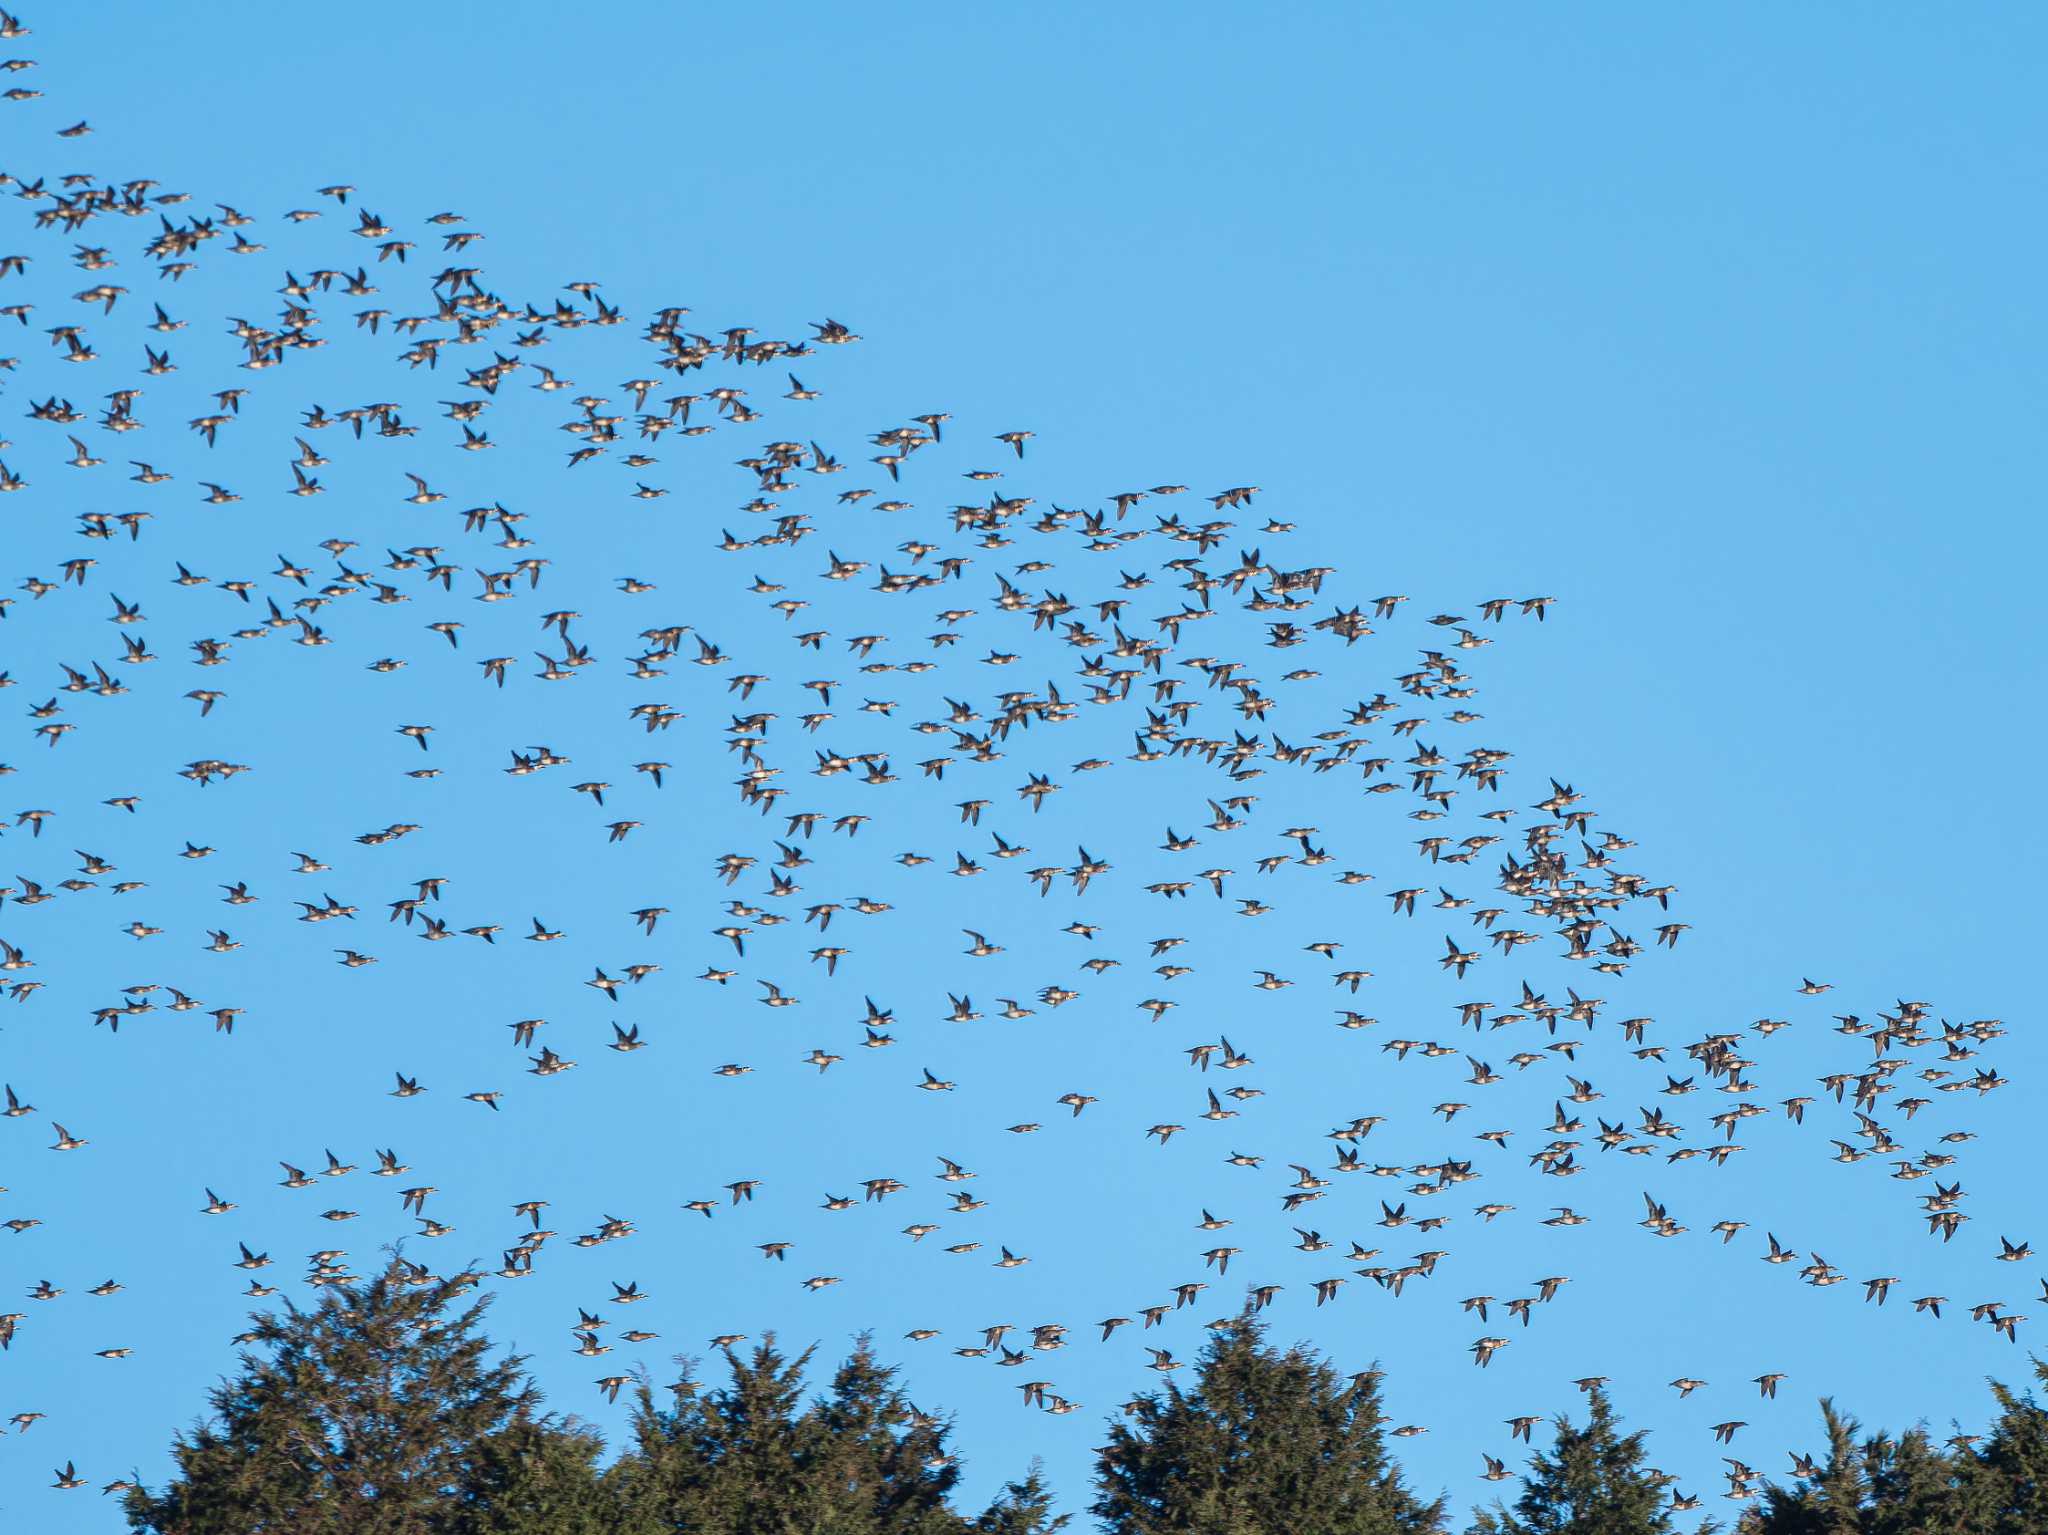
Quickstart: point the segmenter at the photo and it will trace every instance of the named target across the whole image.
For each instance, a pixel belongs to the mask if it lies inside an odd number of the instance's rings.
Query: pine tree
[[[571,1425],[543,1422],[524,1415],[478,1443],[476,1463],[468,1484],[467,1519],[459,1526],[465,1535],[611,1535],[617,1523],[609,1498],[605,1496],[595,1466],[604,1446],[595,1434]]]
[[[1872,1505],[1862,1525],[1866,1535],[1920,1535],[1932,1531],[1952,1532],[1975,1528],[1966,1516],[1965,1492],[1958,1481],[1959,1459],[1933,1444],[1923,1429],[1917,1427],[1895,1440],[1879,1439],[1883,1453],[1871,1463]]]
[[[1838,1412],[1829,1398],[1819,1402],[1828,1454],[1820,1463],[1807,1456],[1794,1459],[1801,1473],[1791,1487],[1768,1485],[1760,1501],[1744,1519],[1744,1535],[1859,1535],[1871,1488],[1868,1466],[1873,1448],[1856,1442],[1857,1421]]]
[[[1071,1515],[1052,1513],[1052,1496],[1044,1481],[1041,1463],[1034,1458],[1023,1480],[1009,1482],[998,1497],[973,1525],[974,1535],[1051,1535],[1071,1522]]]
[[[1375,1378],[1368,1374],[1348,1382],[1316,1354],[1299,1347],[1281,1351],[1264,1346],[1262,1328],[1248,1307],[1228,1325],[1214,1331],[1198,1362],[1192,1390],[1169,1386],[1128,1403],[1129,1423],[1111,1423],[1108,1443],[1099,1448],[1093,1511],[1114,1535],[1304,1535],[1399,1535],[1440,1529],[1440,1504],[1425,1504],[1408,1491],[1385,1448]]]
[[[1828,1452],[1824,1461],[1796,1455],[1800,1475],[1790,1488],[1772,1485],[1740,1522],[1741,1535],[1925,1535],[1929,1532],[1989,1529],[1965,1516],[1965,1505],[1957,1480],[1959,1461],[1934,1447],[1918,1427],[1896,1438],[1882,1432],[1857,1441],[1858,1424],[1824,1398],[1820,1405]]]
[[[657,1535],[705,1527],[711,1468],[706,1407],[701,1388],[686,1371],[668,1389],[672,1397],[669,1407],[658,1406],[653,1388],[644,1379],[638,1382],[631,1424],[632,1442],[606,1475],[606,1486],[618,1514],[620,1535]]]
[[[1663,1535],[1672,1528],[1658,1477],[1643,1464],[1642,1431],[1620,1434],[1605,1392],[1596,1387],[1589,1393],[1589,1417],[1581,1428],[1560,1416],[1553,1448],[1533,1458],[1512,1511],[1499,1505],[1478,1514],[1473,1535]]]
[[[728,1352],[729,1384],[708,1392],[687,1375],[673,1386],[674,1405],[662,1409],[643,1382],[635,1405],[632,1446],[606,1476],[606,1487],[619,1513],[618,1531],[638,1535],[714,1532],[718,1535],[963,1535],[972,1527],[947,1504],[959,1470],[945,1447],[948,1426],[915,1410],[895,1384],[895,1370],[878,1362],[865,1335],[837,1370],[826,1393],[806,1405],[802,1378],[813,1351],[787,1358],[769,1334],[747,1357]],[[1004,1526],[1020,1535],[1055,1524]]]
[[[2048,1411],[2036,1402],[2031,1392],[2022,1395],[1995,1381],[1991,1388],[2001,1410],[1975,1454],[1961,1458],[1957,1470],[1959,1514],[1955,1528],[1983,1535],[2025,1535],[2048,1528]],[[2048,1383],[2048,1366],[2036,1359],[2034,1369],[2037,1382]]]
[[[814,1350],[807,1349],[791,1360],[780,1354],[771,1333],[744,1359],[728,1350],[731,1384],[703,1399],[699,1451],[706,1463],[703,1504],[705,1526],[721,1535],[807,1535],[819,1528],[828,1498],[808,1472],[819,1448],[816,1424],[800,1412],[803,1373]]]
[[[240,1373],[210,1393],[211,1413],[173,1443],[176,1476],[160,1493],[136,1488],[125,1502],[130,1528],[162,1535],[455,1535],[577,1532],[583,1525],[563,1522],[562,1511],[594,1503],[596,1442],[575,1426],[537,1414],[538,1398],[517,1355],[490,1359],[491,1346],[478,1330],[488,1300],[464,1300],[468,1279],[440,1280],[396,1259],[374,1278],[326,1287],[316,1308],[254,1315],[252,1345],[240,1353]]]
[[[915,1409],[894,1384],[895,1370],[877,1361],[868,1334],[858,1336],[854,1351],[836,1372],[829,1393],[811,1409],[818,1440],[814,1475],[829,1492],[833,1535],[955,1535],[964,1524],[949,1508],[946,1498],[960,1476],[955,1459],[944,1449],[949,1427]]]

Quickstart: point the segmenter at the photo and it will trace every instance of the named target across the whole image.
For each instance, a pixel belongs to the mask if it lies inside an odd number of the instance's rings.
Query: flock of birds
[[[1561,1181],[1587,1171],[1726,1163],[1757,1116],[1815,1125],[1829,1155],[1914,1184],[1930,1236],[1967,1244],[1961,1109],[2006,1083],[1982,1057],[1997,1021],[1948,1022],[1924,999],[1832,1018],[1842,1057],[1817,1083],[1768,1076],[1777,1017],[1682,1038],[1608,1000],[1634,965],[1682,942],[1673,896],[1573,785],[1513,773],[1510,751],[1478,743],[1474,657],[1511,624],[1541,624],[1555,598],[1489,596],[1421,617],[1402,595],[1330,596],[1333,569],[1268,556],[1294,525],[1265,515],[1258,486],[1143,485],[1068,508],[1025,492],[1034,435],[926,413],[875,419],[864,443],[814,441],[807,378],[860,336],[831,318],[790,339],[699,322],[679,304],[631,314],[581,279],[537,301],[496,292],[461,213],[386,219],[357,187],[330,184],[265,217],[134,174],[15,167],[5,191],[0,306],[24,352],[0,361],[20,413],[0,456],[1,516],[76,521],[77,551],[0,595],[0,686],[21,690],[0,908],[0,987],[42,1029],[71,1027],[54,994],[104,987],[75,1022],[127,1040],[154,1015],[196,1013],[219,1051],[283,1024],[200,968],[251,943],[353,974],[418,940],[473,968],[566,936],[453,868],[403,878],[381,850],[424,829],[426,783],[466,770],[431,702],[479,686],[518,704],[500,772],[561,785],[527,813],[563,822],[587,807],[592,856],[680,821],[713,825],[730,850],[614,918],[631,962],[558,968],[544,991],[577,1025],[530,1017],[473,1027],[478,1082],[439,1083],[392,1059],[388,1093],[513,1134],[516,1077],[619,1068],[662,1035],[613,1011],[656,973],[688,968],[711,996],[803,1011],[821,1091],[948,1094],[946,1025],[1050,1018],[1127,965],[1151,974],[1133,1021],[1158,1028],[1159,1089],[1128,1135],[1214,1140],[1201,1186],[1153,1191],[1200,1208],[1197,1272],[1120,1311],[947,1338],[961,1358],[1017,1370],[1021,1404],[1057,1416],[1081,1410],[1054,1378],[1059,1348],[1139,1342],[1153,1372],[1173,1372],[1176,1314],[1241,1292],[1260,1310],[1285,1289],[1330,1306],[1368,1286],[1398,1298],[1462,1268],[1445,1243],[1456,1224],[1583,1225]],[[258,758],[171,760],[121,724],[122,700],[169,692],[203,730],[234,713],[245,672],[311,693],[380,686],[401,776],[370,749],[338,771],[388,805],[351,855],[284,848],[268,824],[218,850],[180,826],[195,796],[235,795],[243,773],[331,782],[337,765],[281,730]],[[1275,1155],[1239,1149],[1291,1130],[1260,1111],[1255,1059],[1214,1025],[1227,1010],[1241,1041],[1267,1026],[1249,994],[1293,989],[1287,1020],[1377,1042],[1376,1107]],[[667,497],[669,465],[696,455],[734,468],[717,539],[694,508],[675,517],[681,562],[558,593],[550,555],[578,541],[577,524]],[[827,1212],[909,1203],[906,1245],[1013,1271],[1032,1262],[1023,1237],[983,1240],[985,1188],[956,1143],[934,1148],[936,1200],[825,1154]],[[1645,1231],[1748,1251],[1806,1282],[1972,1320],[2013,1340],[2026,1317],[2003,1302],[1920,1293],[1896,1275],[1848,1272],[1732,1214],[1707,1220],[1643,1191]],[[1437,967],[1466,994],[1406,1032],[1372,1017],[1365,923],[1426,924]],[[506,1198],[502,1265],[464,1276],[478,1285],[521,1280],[561,1249],[598,1249],[638,1229],[614,1214],[566,1237],[547,1224],[568,1189]],[[1457,1281],[1473,1365],[1486,1367],[1559,1298],[1567,1274]],[[35,1280],[0,1318],[1,1390],[52,1389],[68,1360],[36,1360],[45,1314],[122,1288]],[[860,963],[869,934],[905,916],[871,891],[887,864],[941,882],[917,975]],[[25,1171],[35,1125],[50,1153],[94,1155],[95,1106],[5,1085],[7,1163]],[[538,745],[562,684],[622,669],[640,693],[603,741]],[[489,1180],[490,1164],[417,1171],[383,1147],[367,1169],[423,1240],[447,1236],[431,1177]],[[593,1360],[661,1338],[616,1318],[653,1294],[626,1280],[568,1325],[575,1353]],[[497,445],[560,431],[561,484],[470,493]],[[1235,1244],[1217,1215],[1250,1175],[1294,1224],[1296,1257]],[[805,1195],[749,1175],[708,1181],[668,1218],[755,1218]],[[386,361],[384,396],[336,407],[296,384],[326,347]],[[1372,1177],[1381,1247],[1324,1237],[1314,1207],[1357,1183]],[[4,1205],[13,1268],[63,1235],[20,1172]],[[297,427],[261,449],[260,480],[211,467],[244,448],[259,395],[290,401]],[[1027,841],[1049,806],[1102,803],[1089,844],[1048,858]],[[248,1230],[226,1237],[253,1300],[279,1295],[288,1261]],[[1346,709],[1307,713],[1313,659],[1383,677]],[[1740,1406],[1709,1423],[1735,1500],[1782,1468],[1746,1465]],[[751,1244],[794,1293],[843,1283],[789,1239]],[[186,313],[184,278],[239,262],[241,313]],[[1327,936],[1274,916],[1318,881],[1358,904]],[[1526,1074],[1553,1083],[1547,1119],[1493,1119],[1489,1090]],[[1053,971],[1038,989],[990,999],[975,967],[1007,951]],[[244,540],[250,564],[212,569],[178,535],[199,514]],[[1045,1115],[1118,1114],[1146,1083],[1076,1083]],[[654,607],[704,564],[735,579],[688,624]],[[284,1189],[332,1189],[360,1168],[278,1147]],[[112,624],[101,654],[60,657],[49,637],[66,608]],[[972,891],[1004,880],[1039,897],[1029,929],[984,916]],[[167,839],[194,868],[176,889],[124,876],[124,866]],[[291,1283],[349,1283],[362,1259],[323,1241]],[[1173,931],[1197,901],[1245,919],[1227,946]],[[1157,912],[1149,932],[1085,916],[1105,886]],[[927,853],[901,840],[938,809],[957,825],[958,850]],[[1402,862],[1363,870],[1358,850],[1383,821],[1408,845]],[[950,1119],[949,1137],[1056,1135],[1059,1121],[983,1125]],[[590,1025],[619,1063],[578,1062],[568,1032]],[[1544,1415],[1512,1412],[1485,1478]],[[206,1187],[192,1219],[232,1217],[239,1203]],[[1827,984],[1784,987],[1822,1025]],[[593,1388],[613,1401],[634,1372],[606,1367]],[[2004,1238],[1986,1261],[2024,1263],[2030,1247]],[[12,1407],[18,1434],[46,1416],[32,1399]],[[726,1059],[706,1075],[744,1078],[754,1061]],[[67,1458],[53,1485],[89,1485]],[[1177,1013],[1210,1020],[1168,1040]],[[1783,1371],[1747,1383],[1770,1400]],[[9,47],[29,29],[0,11]]]

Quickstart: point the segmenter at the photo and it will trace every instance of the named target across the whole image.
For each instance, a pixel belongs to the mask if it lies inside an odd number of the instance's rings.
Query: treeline
[[[257,1317],[235,1374],[212,1391],[209,1414],[174,1440],[169,1483],[126,1491],[130,1528],[159,1535],[1038,1535],[1070,1524],[1034,1464],[981,1511],[958,1510],[949,1423],[917,1410],[863,1338],[819,1391],[806,1392],[810,1351],[787,1357],[768,1339],[745,1354],[728,1349],[724,1384],[607,1376],[613,1394],[632,1392],[631,1438],[607,1464],[599,1436],[578,1421],[544,1411],[520,1357],[499,1357],[481,1330],[487,1299],[397,1262],[373,1279],[325,1288],[316,1306]],[[1994,1385],[1998,1415],[1984,1433],[1936,1442],[1923,1430],[1868,1434],[1823,1402],[1820,1449],[1780,1479],[1733,1461],[1730,1490],[1755,1493],[1718,1520],[1646,1462],[1642,1433],[1624,1431],[1599,1390],[1532,1455],[1513,1494],[1463,1519],[1411,1489],[1389,1449],[1375,1371],[1345,1377],[1312,1352],[1272,1347],[1249,1311],[1212,1334],[1185,1388],[1169,1383],[1124,1405],[1100,1445],[1088,1514],[1114,1535],[1411,1535],[1658,1535],[1716,1528],[1751,1535],[2048,1535],[2048,1413],[2031,1398]]]

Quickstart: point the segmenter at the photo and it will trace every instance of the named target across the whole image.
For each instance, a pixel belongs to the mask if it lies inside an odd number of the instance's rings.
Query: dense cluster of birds
[[[1073,1414],[1052,1367],[1059,1348],[1147,1341],[1150,1371],[1175,1371],[1174,1318],[1246,1279],[1248,1302],[1434,1290],[1457,1222],[1575,1227],[1591,1217],[1524,1182],[1638,1168],[1647,1233],[1749,1251],[1805,1281],[2018,1335],[2019,1310],[1844,1269],[1738,1217],[1657,1193],[1665,1168],[1726,1163],[1757,1116],[1820,1124],[1830,1155],[1915,1183],[1930,1236],[1985,1246],[1965,1231],[1961,1108],[2006,1083],[1983,1058],[1997,1021],[1948,1022],[1926,999],[1833,1016],[1841,1061],[1817,1082],[1770,1076],[1772,1040],[1792,1016],[1678,1037],[1607,999],[1634,966],[1684,938],[1674,896],[1571,782],[1515,775],[1509,750],[1479,743],[1475,656],[1513,626],[1542,624],[1556,598],[1488,595],[1424,616],[1401,594],[1335,597],[1335,570],[1272,556],[1294,525],[1266,515],[1258,485],[1144,484],[1065,507],[1025,491],[1034,433],[932,411],[874,419],[865,444],[818,442],[803,420],[827,357],[862,338],[829,317],[791,338],[699,321],[681,304],[628,313],[591,280],[515,301],[476,264],[485,235],[454,210],[387,219],[369,190],[336,183],[262,216],[134,174],[26,168],[23,149],[5,191],[0,304],[24,351],[3,361],[18,423],[0,454],[0,516],[76,520],[77,552],[0,595],[0,683],[27,700],[0,772],[14,786],[0,899],[0,983],[24,1019],[74,990],[103,988],[75,1021],[126,1040],[154,1014],[195,1014],[223,1050],[278,1024],[207,965],[252,944],[352,974],[419,940],[474,968],[566,934],[455,864],[420,878],[380,854],[433,818],[425,784],[476,769],[427,710],[460,687],[519,700],[497,772],[543,779],[526,814],[584,825],[592,855],[679,822],[714,827],[731,850],[616,911],[621,962],[558,967],[536,993],[596,1024],[611,1059],[587,1063],[544,1016],[475,1024],[475,1081],[437,1082],[393,1058],[386,1092],[506,1135],[548,1077],[661,1062],[661,1029],[611,1012],[659,971],[802,1018],[821,1083],[889,1096],[951,1093],[946,1026],[1087,1011],[1109,970],[1146,969],[1136,1020],[1159,1026],[1156,1083],[1077,1082],[1032,1122],[947,1122],[931,1195],[856,1165],[859,1147],[820,1148],[825,1211],[862,1211],[903,1195],[907,1248],[1014,1271],[1032,1263],[1028,1231],[986,1238],[969,1137],[1039,1135],[1085,1114],[1130,1113],[1132,1138],[1213,1137],[1213,1170],[1151,1192],[1201,1208],[1187,1275],[1123,1310],[948,1338],[958,1356],[1016,1370],[1024,1407]],[[273,668],[310,693],[390,686],[389,747],[337,765],[281,730],[250,761],[166,753],[122,726],[123,700],[169,690],[204,729],[236,711],[239,673]],[[1251,992],[1294,989],[1286,1017],[1378,1044],[1375,1107],[1325,1131],[1259,1114]],[[653,566],[557,593],[551,563],[591,520],[668,496],[668,461],[695,454],[734,469],[715,541],[698,506],[685,514],[688,573]],[[197,796],[234,796],[244,773],[332,782],[388,804],[346,849],[298,850],[265,823],[218,851],[180,824]],[[757,1223],[809,1195],[729,1168],[663,1219],[731,1220],[793,1294],[852,1282]],[[1370,1015],[1367,924],[1427,926],[1438,969],[1467,992],[1411,1037]],[[288,1191],[334,1190],[376,1178],[421,1239],[445,1237],[430,1173],[379,1147],[370,1166],[275,1147]],[[565,1237],[547,1224],[568,1189],[506,1197],[502,1265],[465,1275],[478,1286],[521,1279],[561,1248],[597,1249],[638,1229],[616,1214]],[[1472,1363],[1484,1368],[1557,1300],[1570,1275],[1460,1279]],[[44,1314],[121,1289],[113,1277],[89,1289],[37,1279],[0,1318],[7,1393],[52,1390],[69,1360],[35,1361]],[[19,1079],[4,1088],[8,1164],[42,1124],[52,1153],[95,1155],[93,1101],[48,1101]],[[621,668],[640,692],[606,737],[555,749],[557,686]],[[562,484],[470,494],[494,446],[559,430]],[[1293,1256],[1234,1245],[1219,1209],[1247,1176],[1297,1224]],[[328,346],[383,361],[386,397],[336,405],[294,385]],[[178,541],[181,523],[243,503],[248,565],[210,569]],[[1324,1236],[1314,1209],[1358,1174],[1375,1180],[1379,1247]],[[568,1327],[577,1355],[616,1357],[662,1336],[595,1301]],[[297,425],[263,450],[260,484],[209,466],[256,427],[258,396],[289,401]],[[1050,805],[1099,802],[1090,843],[1048,857],[1026,841]],[[861,894],[889,863],[941,882],[950,919]],[[17,1181],[4,1205],[14,1264],[65,1224]],[[238,262],[246,313],[183,313],[183,279]],[[1356,903],[1329,936],[1269,918],[1318,881]],[[917,974],[859,961],[877,927],[926,920]],[[1547,1119],[1492,1118],[1488,1091],[1524,1073],[1555,1084]],[[1051,971],[1037,990],[990,998],[975,967],[1006,951]],[[267,1243],[251,1231],[223,1238],[254,1299],[280,1294]],[[1734,1405],[1710,1417],[1734,1499],[1756,1484]],[[67,606],[113,625],[100,655],[58,655],[49,635]],[[123,876],[139,845],[167,843],[194,867],[177,889]],[[351,1253],[329,1245],[275,1262],[315,1288],[354,1278]],[[728,594],[683,623],[656,606],[702,564]],[[1105,886],[1157,903],[1145,932],[1086,917]],[[747,1029],[705,1076],[742,1078],[783,1036]],[[1235,942],[1190,941],[1182,913],[1202,901],[1245,920]],[[1310,659],[1382,679],[1333,712]],[[1366,828],[1406,821],[1404,862],[1363,869]],[[1829,1025],[1828,984],[1784,984],[1800,1025]],[[950,854],[904,844],[937,808],[958,826]],[[1181,1011],[1245,1021],[1192,1039],[1163,1033]],[[1716,1400],[1771,1400],[1784,1372],[1764,1369]],[[287,494],[331,517],[317,543],[283,511]],[[205,1187],[192,1219],[232,1217],[238,1201]],[[604,1301],[623,1310],[659,1289],[616,1279]],[[83,759],[130,781],[91,798]],[[617,1366],[593,1377],[612,1401],[634,1374]],[[2028,1244],[2003,1238],[1986,1261],[2026,1262]],[[24,1399],[7,1406],[20,1433],[46,1416]],[[1506,1415],[1501,1449],[1544,1416]],[[438,1177],[490,1180],[487,1159]],[[87,122],[60,135],[75,164]],[[67,1458],[53,1485],[88,1486]],[[29,28],[0,12],[9,47]]]

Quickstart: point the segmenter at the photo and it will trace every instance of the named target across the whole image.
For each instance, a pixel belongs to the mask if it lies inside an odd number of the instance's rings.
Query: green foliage
[[[479,1329],[487,1307],[467,1275],[443,1281],[397,1258],[373,1279],[326,1286],[314,1307],[257,1316],[237,1373],[210,1392],[210,1412],[173,1441],[174,1474],[161,1490],[133,1489],[124,1503],[130,1528],[145,1535],[1051,1535],[1067,1525],[1036,1462],[977,1515],[953,1509],[960,1468],[947,1446],[952,1426],[911,1404],[864,1334],[815,1396],[804,1385],[813,1350],[786,1357],[771,1334],[745,1355],[726,1351],[727,1383],[707,1388],[689,1372],[664,1389],[637,1381],[629,1436],[607,1468],[602,1441],[587,1426],[543,1412],[520,1357],[497,1355]],[[1213,1331],[1185,1388],[1171,1382],[1126,1404],[1098,1450],[1093,1511],[1109,1535],[1442,1535],[1442,1505],[1410,1492],[1387,1446],[1375,1371],[1345,1378],[1307,1347],[1272,1348],[1250,1309]],[[2048,1413],[2033,1396],[1993,1382],[1998,1415],[1984,1433],[1934,1444],[1923,1427],[1870,1435],[1825,1399],[1820,1405],[1825,1454],[1795,1456],[1791,1482],[1767,1482],[1736,1524],[1737,1535],[2048,1535]],[[1593,1390],[1582,1425],[1560,1417],[1553,1444],[1531,1458],[1515,1502],[1477,1512],[1469,1535],[1671,1535],[1665,1478],[1644,1464],[1643,1433],[1622,1431],[1603,1392]]]
[[[1554,1446],[1533,1458],[1512,1511],[1500,1505],[1479,1515],[1474,1528],[1485,1535],[1663,1535],[1672,1528],[1659,1477],[1643,1464],[1642,1432],[1620,1434],[1606,1394],[1597,1387],[1590,1392],[1588,1421],[1579,1428],[1560,1416]]]
[[[1861,1529],[1862,1511],[1869,1497],[1871,1484],[1866,1464],[1875,1452],[1876,1441],[1860,1446],[1855,1439],[1858,1424],[1836,1411],[1831,1400],[1823,1399],[1820,1406],[1827,1447],[1826,1460],[1815,1463],[1810,1457],[1800,1461],[1801,1476],[1788,1488],[1771,1485],[1745,1524],[1756,1535],[1853,1535]]]
[[[895,1370],[878,1362],[865,1336],[836,1371],[827,1392],[805,1406],[803,1376],[812,1351],[788,1359],[769,1336],[745,1357],[728,1352],[729,1385],[708,1391],[687,1375],[669,1388],[673,1401],[664,1408],[644,1383],[635,1402],[632,1445],[605,1478],[623,1533],[650,1535],[957,1535],[981,1528],[1020,1534],[1056,1528],[1037,1474],[1011,1487],[977,1525],[952,1511],[948,1499],[959,1473],[945,1445],[950,1426],[918,1411],[894,1384]]]
[[[1995,1381],[1991,1388],[2001,1413],[1987,1434],[1957,1468],[1959,1518],[1955,1528],[1976,1535],[2025,1535],[2048,1529],[2048,1414],[2029,1393],[2022,1395]],[[2048,1382],[2048,1367],[2038,1360],[2032,1362],[2037,1382]]]
[[[239,1374],[210,1393],[211,1413],[173,1443],[176,1476],[160,1493],[136,1488],[125,1503],[131,1529],[163,1535],[465,1535],[475,1532],[579,1532],[575,1511],[594,1493],[597,1440],[574,1426],[536,1414],[537,1398],[516,1356],[493,1359],[478,1326],[488,1302],[465,1299],[466,1283],[430,1278],[396,1260],[374,1279],[326,1287],[314,1309],[257,1315]]]
[[[468,1487],[467,1507],[460,1529],[473,1535],[609,1535],[613,1527],[595,1466],[604,1446],[596,1434],[578,1426],[536,1420],[526,1415],[479,1443],[476,1468]]]
[[[1099,1455],[1093,1511],[1114,1535],[1397,1535],[1440,1529],[1440,1504],[1425,1504],[1407,1490],[1384,1446],[1379,1398],[1372,1375],[1346,1380],[1317,1355],[1299,1347],[1282,1351],[1264,1346],[1261,1327],[1247,1307],[1230,1325],[1216,1331],[1199,1359],[1190,1391],[1172,1385],[1128,1403],[1126,1422],[1113,1422]]]
[[[1823,1398],[1820,1408],[1827,1449],[1825,1460],[1794,1456],[1798,1477],[1789,1488],[1772,1485],[1740,1524],[1741,1535],[1923,1535],[2029,1529],[2036,1526],[1999,1526],[1970,1511],[1973,1496],[1991,1494],[1991,1483],[1979,1479],[1975,1495],[1969,1486],[1977,1465],[1960,1441],[1952,1454],[1934,1445],[1920,1427],[1896,1437],[1880,1432],[1858,1440],[1859,1425]]]
[[[972,1526],[977,1535],[1049,1535],[1070,1523],[1071,1515],[1052,1513],[1053,1498],[1043,1479],[1041,1463],[1034,1459],[1023,1480],[1008,1482],[1003,1492]]]
[[[1870,1535],[1919,1535],[1923,1532],[1957,1530],[1967,1527],[1964,1497],[1956,1481],[1957,1461],[1930,1441],[1923,1429],[1914,1428],[1895,1440],[1879,1436],[1871,1442],[1882,1450],[1867,1463],[1872,1495],[1862,1528]]]

